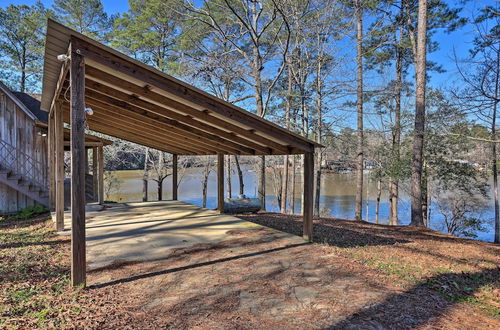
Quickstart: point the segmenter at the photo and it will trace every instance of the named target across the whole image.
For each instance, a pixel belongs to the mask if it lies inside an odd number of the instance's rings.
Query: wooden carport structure
[[[49,114],[47,123],[39,121],[35,122],[37,126],[46,129],[48,133],[48,154],[49,199],[50,209],[55,209],[55,222],[57,231],[64,231],[64,211],[65,207],[64,194],[64,181],[65,177],[64,160],[64,151],[71,151],[71,129],[64,127],[62,112],[53,111]],[[89,170],[88,150],[92,150],[92,161],[93,193],[97,202],[101,205],[104,201],[104,156],[103,147],[112,144],[112,141],[94,135],[84,134],[84,165],[86,172]]]
[[[174,200],[177,194],[177,155],[218,155],[218,210],[223,212],[223,195],[224,155],[271,155],[304,154],[304,215],[304,239],[312,240],[314,149],[320,145],[209,94],[150,67],[94,40],[49,19],[46,37],[42,101],[41,108],[49,113],[49,117],[60,118],[71,126],[71,234],[72,258],[71,285],[85,285],[86,275],[85,234],[84,155],[84,137],[86,128],[173,154],[173,182]],[[89,106],[93,111],[93,115],[88,115],[86,110]]]

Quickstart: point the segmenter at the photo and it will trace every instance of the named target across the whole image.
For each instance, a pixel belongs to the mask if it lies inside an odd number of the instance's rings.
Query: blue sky
[[[431,77],[430,84],[435,88],[445,88],[452,87],[458,76],[453,56],[454,48],[459,58],[467,57],[473,36],[473,26],[467,25],[449,35],[443,31],[438,31],[433,38],[440,43],[440,48],[438,51],[428,54],[428,59],[441,65],[447,71],[443,73],[430,72]],[[128,11],[128,1],[121,0],[117,1],[109,0],[102,0],[105,9],[107,13],[112,14]],[[480,8],[494,0],[472,0],[465,2],[461,15],[469,17]],[[25,4],[30,5],[34,4],[37,0],[3,0],[0,6],[4,7],[10,4]],[[465,1],[463,0],[444,0],[448,1],[451,7],[455,8]],[[365,81],[370,84],[371,77],[378,79],[373,73],[368,73]],[[47,8],[52,6],[53,0],[41,0]]]
[[[453,49],[455,49],[459,57],[466,57],[472,38],[472,26],[468,25],[459,30],[450,34],[441,31],[436,34],[435,38],[440,44],[440,49],[437,51],[428,55],[429,60],[435,61],[443,66],[447,72],[442,74],[432,73],[432,78],[431,82],[434,87],[446,87],[456,76],[456,71],[454,62],[452,58],[453,54]],[[468,17],[474,12],[476,8],[480,8],[494,0],[477,0],[467,1],[464,5],[463,1],[445,0],[453,7],[458,7],[462,2],[463,6],[462,15]],[[128,1],[118,0],[102,0],[105,9],[109,14],[124,12],[128,10]],[[12,4],[25,4],[29,5],[34,4],[37,0],[2,0],[2,7]],[[50,7],[54,1],[51,0],[42,0],[45,6]]]
[[[466,57],[472,38],[472,26],[467,25],[459,30],[450,34],[441,31],[436,34],[435,38],[440,44],[440,49],[433,53],[429,54],[429,59],[442,65],[448,71],[443,74],[432,73],[432,83],[437,87],[449,83],[449,79],[456,74],[455,66],[452,57],[454,47],[459,57]],[[102,0],[106,12],[113,14],[127,11],[129,7],[128,1],[118,0]],[[463,8],[462,15],[468,17],[474,12],[476,8],[480,8],[491,1],[485,0],[474,0],[466,2]],[[25,4],[30,5],[34,4],[37,0],[3,0],[2,7],[12,4]],[[460,2],[447,0],[452,7],[460,6]],[[44,5],[48,7],[52,5],[53,1],[49,0],[43,0]]]

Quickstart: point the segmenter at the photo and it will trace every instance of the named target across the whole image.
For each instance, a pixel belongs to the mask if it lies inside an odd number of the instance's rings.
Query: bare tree
[[[193,3],[187,3],[187,10],[191,13],[190,17],[201,22],[221,39],[228,41],[247,63],[247,68],[242,67],[240,78],[254,88],[255,94],[256,112],[258,116],[265,117],[272,93],[285,67],[285,60],[288,48],[288,36],[284,52],[277,55],[275,51],[277,47],[276,43],[278,36],[284,33],[289,36],[290,32],[285,16],[278,5],[273,0],[269,3],[259,0],[241,3],[237,3],[227,0],[222,1],[205,1],[203,7],[198,7]],[[258,160],[258,196],[261,200],[262,207],[265,211],[265,156],[260,156]],[[280,63],[274,75],[269,82],[264,83],[262,75],[264,64],[280,58]],[[237,25],[237,29],[232,28]]]
[[[208,184],[210,174],[214,169],[214,161],[212,156],[199,156],[201,157],[197,157],[197,163],[195,164],[200,164],[202,167],[202,171],[200,175],[199,176],[201,180],[202,192],[202,207],[205,208],[207,207]]]
[[[500,18],[497,11],[491,6],[485,6],[474,20],[476,36],[473,41],[474,45],[469,58],[459,61],[455,55],[455,60],[463,81],[465,82],[466,88],[460,90],[454,94],[461,101],[464,108],[476,115],[479,121],[486,123],[490,128],[490,137],[489,142],[491,149],[491,171],[493,179],[493,186],[492,186],[494,202],[495,218],[495,234],[494,243],[500,243],[500,213],[498,183],[498,171],[497,164],[498,160],[497,151],[497,128],[498,104],[500,100],[499,90],[500,82],[500,46],[498,42],[498,27],[500,23]],[[492,27],[488,28],[488,23],[492,23]]]
[[[152,170],[154,174],[152,180],[156,182],[157,184],[158,199],[159,201],[163,200],[163,183],[166,178],[172,174],[171,170],[168,169],[168,166],[171,161],[170,156],[169,158],[165,157],[165,153],[161,151],[157,150],[156,152],[152,152],[149,158]]]
[[[234,158],[238,176],[239,182],[239,196],[243,196],[244,194],[244,181],[243,174],[239,161],[239,156],[235,155],[234,154]]]

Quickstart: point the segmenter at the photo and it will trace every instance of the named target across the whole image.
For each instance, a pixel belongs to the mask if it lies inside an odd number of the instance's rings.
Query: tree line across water
[[[426,226],[431,202],[436,204],[450,220],[465,228],[464,233],[480,227],[485,220],[477,217],[477,207],[490,198],[494,199],[495,243],[500,241],[500,229],[497,174],[497,143],[496,124],[499,95],[500,31],[498,6],[487,2],[476,2],[470,13],[444,0],[309,0],[208,0],[201,2],[185,0],[130,0],[128,11],[121,13],[107,14],[100,0],[56,0],[49,9],[40,2],[30,5],[9,5],[0,9],[0,79],[13,89],[26,92],[39,92],[43,67],[44,32],[48,16],[80,32],[98,40],[162,71],[184,80],[326,146],[315,154],[315,213],[320,214],[321,167],[330,161],[340,165],[336,168],[353,168],[356,173],[356,220],[362,220],[363,170],[370,163],[370,174],[389,195],[390,209],[389,224],[398,224],[398,203],[403,183],[407,185],[412,199],[411,225]],[[258,177],[264,176],[266,166],[272,169],[273,189],[283,212],[290,211],[300,157],[296,156],[255,157]],[[450,81],[447,88],[434,88],[432,72],[444,72],[439,63],[430,61],[427,55],[437,50],[443,33],[469,30],[473,35],[467,52],[455,54],[448,60],[456,69],[455,82]],[[110,167],[122,167],[132,159],[140,159],[141,168],[146,169],[145,176],[152,175],[159,184],[168,174],[168,155],[138,146],[131,148],[120,141],[107,151]],[[258,178],[258,196],[265,205],[265,184]],[[241,173],[238,157],[231,157],[230,163]],[[204,159],[206,172],[211,162]]]

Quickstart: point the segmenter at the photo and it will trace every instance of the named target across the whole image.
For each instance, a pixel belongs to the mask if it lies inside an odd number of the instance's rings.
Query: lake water
[[[340,174],[324,173],[322,176],[320,208],[335,217],[349,219],[354,219],[355,201],[355,174]],[[111,190],[106,198],[113,201],[122,202],[138,201],[142,200],[142,170],[129,170],[127,171],[114,171],[112,175],[116,178],[117,186]],[[188,168],[179,172],[179,199],[186,202],[201,206],[202,200],[202,181],[201,168]],[[376,182],[370,180],[369,175],[365,175],[365,184],[363,212],[363,219],[375,223]],[[478,239],[486,241],[494,241],[494,226],[493,222],[494,214],[493,202],[491,200],[490,206],[482,211],[481,217],[486,220],[486,232],[477,232]],[[410,213],[411,205],[407,192],[409,188],[402,184],[399,206],[399,223],[403,225],[410,223]],[[274,193],[270,172],[266,181],[266,211],[280,212]],[[245,195],[249,197],[256,197],[256,174],[251,168],[244,171]],[[209,175],[207,204],[207,208],[216,208],[216,175],[213,170]],[[383,186],[380,206],[379,223],[387,225],[389,213],[389,206],[387,188]],[[446,232],[442,219],[435,209],[431,208],[431,228],[440,231]],[[301,175],[299,171],[296,176],[295,213],[300,213],[301,195]],[[167,177],[163,184],[163,199],[167,200],[172,198],[171,177]],[[157,185],[155,181],[149,180],[148,191],[149,201],[157,200]],[[232,191],[233,197],[237,197],[239,190],[238,176],[232,174]]]

